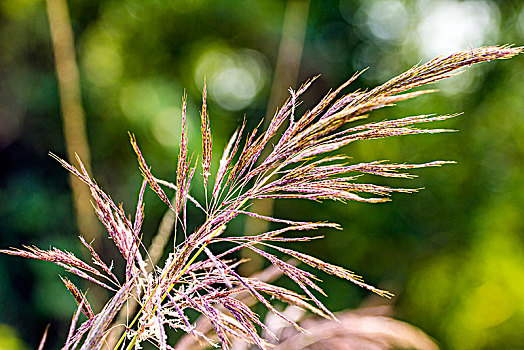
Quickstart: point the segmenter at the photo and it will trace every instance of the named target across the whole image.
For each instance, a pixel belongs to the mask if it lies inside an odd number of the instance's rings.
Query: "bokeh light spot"
[[[115,42],[109,40],[104,41],[88,41],[83,57],[83,65],[87,78],[91,84],[101,87],[111,86],[117,84],[122,74],[123,66],[121,55]]]
[[[211,96],[224,108],[228,110],[239,110],[249,105],[255,96],[256,92],[256,82],[246,69],[242,68],[230,67],[219,71],[211,82]]]
[[[7,1],[0,1],[0,10],[4,16],[9,17],[14,19],[26,17],[33,16],[35,10],[40,3],[40,1],[36,0],[11,0]]]
[[[418,4],[421,19],[417,31],[417,39],[422,55],[428,59],[443,54],[448,54],[471,47],[476,47],[496,42],[498,35],[498,22],[499,14],[497,6],[484,1],[436,1],[420,0]]]
[[[154,116],[152,121],[151,128],[153,135],[158,142],[167,148],[172,149],[177,149],[180,143],[181,127],[181,107],[169,106],[159,111],[159,113]]]
[[[199,88],[202,86],[205,76],[210,88],[210,96],[221,108],[231,111],[236,111],[247,107],[254,101],[257,95],[265,85],[267,81],[268,69],[264,58],[259,52],[247,49],[233,50],[223,46],[207,49],[198,59],[194,71],[194,77],[195,83]]]
[[[158,94],[153,85],[146,81],[142,82],[134,82],[124,85],[121,90],[120,97],[120,104],[123,114],[130,119],[134,121],[138,121],[147,119],[158,113],[160,104],[160,100]]]
[[[382,0],[369,3],[367,4],[372,4],[366,9],[367,19],[366,24],[372,34],[377,38],[384,40],[399,40],[403,38],[408,27],[409,21],[408,14],[402,2],[394,0]]]

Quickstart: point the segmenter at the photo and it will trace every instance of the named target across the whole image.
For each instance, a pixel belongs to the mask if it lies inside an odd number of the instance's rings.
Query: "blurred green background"
[[[327,232],[324,240],[305,244],[299,249],[358,272],[370,283],[390,290],[397,296],[391,301],[396,317],[423,329],[445,349],[515,349],[524,347],[524,58],[472,66],[466,73],[435,86],[440,92],[373,113],[373,120],[419,114],[465,112],[461,117],[434,126],[458,129],[458,133],[407,137],[355,144],[343,150],[357,162],[384,159],[396,162],[424,162],[438,159],[458,161],[456,165],[418,170],[416,179],[393,184],[426,188],[417,194],[396,194],[388,204],[276,202],[279,217],[336,221],[345,229]],[[264,117],[273,81],[287,3],[283,1],[125,0],[75,0],[69,2],[74,33],[94,176],[103,189],[133,212],[141,179],[126,131],[134,132],[156,176],[173,179],[180,135],[180,102],[184,89],[188,95],[190,150],[200,154],[199,115],[203,79],[207,76],[215,167],[225,142],[245,115],[251,127]],[[55,246],[81,254],[67,172],[48,156],[49,151],[66,157],[55,68],[45,4],[42,0],[1,0],[0,5],[0,249],[32,243],[44,249]],[[336,88],[356,71],[371,67],[349,90],[376,85],[421,61],[476,45],[524,43],[524,3],[520,1],[345,0],[339,1],[311,1],[305,20],[307,24],[297,81],[292,87],[317,74],[323,74],[304,98],[302,110],[315,104],[330,88]],[[36,348],[47,323],[51,323],[47,349],[62,346],[75,305],[56,274],[61,271],[50,264],[0,255],[0,349]],[[370,294],[347,282],[321,274],[328,297],[324,302],[335,311],[358,307]],[[147,194],[144,240],[148,242],[166,208],[152,193]],[[105,254],[115,254],[105,239],[102,248]],[[369,182],[393,183],[370,177]],[[195,196],[200,197],[200,186],[194,185]]]

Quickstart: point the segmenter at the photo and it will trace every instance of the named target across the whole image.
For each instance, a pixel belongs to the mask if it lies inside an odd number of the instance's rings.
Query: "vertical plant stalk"
[[[288,88],[297,84],[306,31],[308,16],[310,5],[310,0],[289,0],[287,3],[283,23],[281,39],[279,47],[273,80],[265,116],[264,119],[264,130],[267,129],[280,102],[286,99],[288,95]],[[261,270],[263,266],[263,259],[258,255],[249,250],[246,250],[241,252],[243,257],[250,259],[250,262],[240,266],[240,270],[243,275],[247,276]],[[269,227],[269,222],[251,217],[247,217],[245,224],[245,233],[248,235],[256,235],[267,231]],[[251,211],[267,216],[272,216],[274,205],[274,199],[266,199],[268,200],[257,201],[252,204]],[[270,149],[264,149],[262,156],[263,160],[266,156]]]
[[[66,0],[46,0],[46,5],[55,60],[55,64],[59,88],[65,144],[69,161],[74,161],[76,152],[82,159],[87,170],[90,171],[91,156],[87,138],[84,110],[82,106],[79,73],[76,59],[73,34],[68,7]],[[88,242],[100,236],[100,230],[90,202],[91,195],[88,187],[84,186],[74,175],[70,173],[70,180],[76,214],[76,220],[79,232],[83,234]],[[97,245],[96,241],[92,244]]]

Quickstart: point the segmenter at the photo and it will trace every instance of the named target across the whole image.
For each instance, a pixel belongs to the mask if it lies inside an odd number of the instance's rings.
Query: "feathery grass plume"
[[[212,139],[207,104],[207,88],[204,84],[201,114],[202,162],[205,203],[200,203],[188,193],[196,168],[188,154],[186,95],[182,101],[182,136],[174,183],[156,178],[147,164],[134,136],[129,134],[144,179],[140,188],[134,221],[92,180],[79,158],[78,168],[53,155],[65,168],[89,186],[93,200],[94,210],[121,254],[125,267],[125,276],[115,276],[112,270],[82,237],[81,241],[91,254],[94,267],[69,253],[56,248],[46,251],[26,245],[25,250],[13,248],[0,252],[34,259],[54,262],[74,274],[98,284],[115,293],[99,313],[92,311],[86,297],[67,278],[62,279],[79,305],[74,316],[65,348],[92,349],[100,348],[111,330],[125,330],[113,349],[132,348],[147,341],[162,349],[171,349],[166,328],[179,329],[204,343],[229,349],[234,337],[266,350],[274,340],[261,337],[257,329],[272,338],[271,331],[250,308],[251,304],[242,296],[249,295],[272,313],[299,331],[303,330],[299,324],[275,307],[271,301],[276,299],[329,319],[336,319],[317,296],[325,295],[315,274],[279,257],[283,254],[316,269],[348,280],[381,296],[390,297],[391,293],[365,283],[361,277],[345,268],[327,263],[316,257],[276,245],[281,243],[314,240],[323,236],[296,235],[287,238],[286,233],[341,227],[334,223],[297,221],[262,215],[250,211],[250,202],[260,199],[298,198],[314,200],[356,201],[374,203],[387,201],[393,192],[410,193],[417,189],[381,186],[370,183],[356,183],[355,179],[364,174],[405,179],[415,177],[405,171],[453,163],[448,161],[433,161],[421,164],[391,163],[381,160],[355,164],[345,155],[330,154],[351,142],[398,136],[447,132],[453,130],[414,128],[419,124],[446,120],[458,115],[420,115],[368,123],[363,122],[371,111],[435,91],[431,90],[408,92],[412,88],[435,82],[457,74],[460,68],[486,61],[509,58],[520,53],[523,47],[491,46],[463,51],[416,66],[373,89],[342,94],[343,90],[362,73],[357,73],[339,88],[329,93],[314,107],[300,116],[295,115],[299,99],[316,79],[309,80],[296,91],[290,90],[290,97],[275,114],[266,130],[260,130],[260,126],[245,134],[245,122],[235,131],[225,147],[208,196],[208,185],[212,175],[210,170]],[[156,265],[141,242],[146,183],[175,214],[174,233],[181,226],[185,235],[183,241],[170,250],[166,262]],[[303,294],[274,285],[255,276],[243,277],[234,271],[244,260],[234,260],[234,254],[242,249],[249,249],[268,260],[274,269],[294,281]],[[232,236],[225,230],[228,223],[240,215],[277,223],[281,228],[252,236]],[[205,213],[205,221],[192,232],[187,232],[185,208],[188,200]],[[129,298],[133,298],[139,306],[138,312],[129,315],[126,324],[110,324]],[[215,332],[214,337],[195,328],[189,310],[194,310],[207,319]],[[81,310],[89,318],[76,329]],[[227,242],[231,247],[225,251],[219,251],[216,244]],[[176,190],[171,202],[163,188]]]

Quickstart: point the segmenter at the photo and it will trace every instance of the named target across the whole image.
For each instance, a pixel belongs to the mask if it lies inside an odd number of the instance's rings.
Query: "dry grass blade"
[[[63,350],[67,350],[71,348],[73,344],[73,339],[74,333],[78,320],[80,313],[84,307],[83,303],[83,299],[78,306],[76,311],[73,316],[70,326],[68,336],[65,344],[63,348]]]
[[[48,324],[45,329],[44,334],[43,334],[40,342],[38,348],[38,350],[43,350],[44,348],[47,337],[48,329],[49,331],[50,324]]]
[[[212,195],[213,199],[218,200],[218,195],[219,195],[224,177],[230,165],[233,156],[237,151],[240,141],[240,136],[242,135],[245,125],[245,121],[244,121],[241,128],[236,130],[230,139],[225,149],[224,150],[223,155],[220,161],[219,169],[217,173],[216,179]]]
[[[187,132],[186,119],[186,112],[187,106],[186,95],[183,98],[182,114],[182,118],[180,151],[178,159],[176,185],[177,189],[175,204],[176,202],[176,212],[177,216],[181,208],[184,197],[183,189],[185,189],[187,176],[189,165],[187,160],[188,148]]]
[[[8,250],[0,250],[0,253],[19,256],[26,258],[52,262],[62,267],[67,271],[101,286],[106,289],[115,291],[114,289],[98,279],[92,277],[85,272],[88,272],[100,278],[110,279],[99,271],[78,258],[71,253],[66,251],[62,251],[57,248],[53,248],[52,250],[45,251],[36,247],[24,246],[26,250],[15,248]]]
[[[103,342],[108,333],[107,334],[107,329],[111,322],[118,312],[129,296],[129,294],[134,285],[135,277],[134,277],[121,287],[119,291],[114,295],[110,302],[107,303],[96,319],[87,336],[81,350],[99,349],[103,346]]]
[[[362,277],[350,271],[339,266],[327,263],[319,259],[303,253],[297,252],[296,251],[272,245],[267,245],[269,246],[291,256],[292,257],[304,263],[317,269],[344,279],[346,279],[383,297],[391,298],[392,294],[390,292],[378,289],[363,282]]]
[[[206,189],[208,179],[211,174],[210,169],[212,153],[212,140],[210,126],[209,116],[207,110],[207,87],[204,81],[203,94],[202,108],[201,115],[201,124],[202,146],[202,152],[203,158],[202,162],[203,172],[204,186]]]
[[[92,309],[84,293],[83,293],[69,280],[60,276],[61,279],[74,298],[77,303],[77,305],[82,305],[81,310],[83,314],[89,318],[89,319],[94,317],[94,314]]]
[[[92,246],[86,242],[84,238],[82,236],[78,236],[82,244],[89,250],[91,254],[93,259],[93,263],[101,268],[109,276],[118,284],[119,283],[117,277],[113,274],[112,270],[112,266],[110,267],[105,264],[100,257],[96,252]]]
[[[130,140],[139,162],[140,168],[144,177],[148,182],[150,186],[163,202],[169,206],[172,210],[176,212],[176,210],[172,207],[168,197],[158,184],[156,180],[152,174],[149,167],[148,167],[142,154],[137,144],[135,136],[129,133]]]

